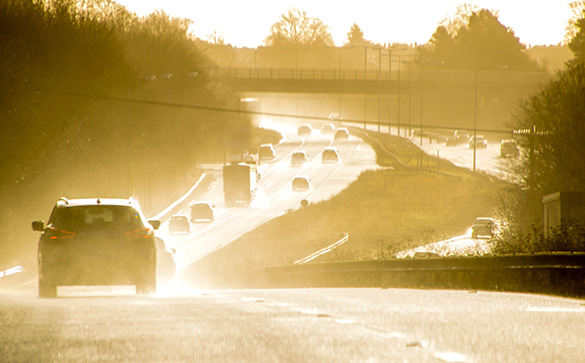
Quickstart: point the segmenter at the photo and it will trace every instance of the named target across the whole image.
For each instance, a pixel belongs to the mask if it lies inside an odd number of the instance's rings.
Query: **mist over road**
[[[411,362],[578,362],[585,353],[581,339],[585,334],[585,308],[582,301],[542,296],[464,291],[437,291],[390,289],[314,289],[280,290],[160,291],[155,297],[136,297],[130,290],[80,291],[69,287],[59,299],[38,299],[34,290],[0,294],[0,354],[3,362],[44,361],[64,362],[83,361],[119,361],[142,362],[181,361],[227,361],[264,362],[285,361],[354,362],[358,361]]]

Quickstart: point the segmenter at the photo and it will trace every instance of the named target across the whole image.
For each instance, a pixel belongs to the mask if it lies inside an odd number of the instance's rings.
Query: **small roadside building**
[[[544,229],[545,235],[553,228],[564,225],[570,221],[575,221],[585,227],[585,192],[556,192],[543,197]]]

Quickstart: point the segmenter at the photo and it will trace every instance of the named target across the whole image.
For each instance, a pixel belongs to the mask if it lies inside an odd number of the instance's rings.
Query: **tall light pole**
[[[364,85],[368,79],[368,47],[364,45]],[[365,87],[364,88],[364,131],[367,127],[367,119],[368,115],[367,110],[367,97]]]
[[[424,76],[424,63],[429,61],[428,60],[428,59],[424,60],[421,60],[421,77],[420,104],[420,144],[422,147],[423,143],[423,106]]]
[[[380,132],[381,126],[381,82],[382,52],[382,48],[378,48],[378,91],[378,133]],[[388,64],[389,86],[389,113],[388,126],[389,130],[388,131],[390,135],[391,131],[391,66],[392,50],[388,48]]]
[[[401,83],[400,85],[401,79],[401,56],[399,56],[398,67],[398,85],[397,96],[398,100],[397,105],[397,113],[398,117],[397,124],[397,135],[400,136],[400,132],[401,114]]]
[[[412,127],[412,120],[411,116],[412,114],[411,89],[411,65],[412,61],[409,61],[408,64],[409,68],[408,79],[408,85],[409,83],[408,92],[409,105],[408,118],[408,135],[409,139],[411,137]]]
[[[378,133],[380,133],[381,121],[381,63],[382,49],[378,47],[378,76],[377,74],[378,82]]]
[[[424,81],[424,65],[425,63],[429,63],[431,61],[428,59],[422,59],[421,62],[421,96],[420,117],[420,144],[422,147],[423,141],[423,101]],[[440,65],[444,64],[444,61],[435,61],[432,63]]]
[[[476,143],[477,131],[477,124],[478,102],[477,100],[478,96],[478,75],[480,71],[495,70],[503,70],[507,69],[507,65],[503,65],[496,67],[480,68],[476,69],[475,74],[475,82],[474,89],[475,87],[474,96],[474,123],[473,146],[473,172],[476,172],[476,156],[477,150],[476,146],[477,142]]]
[[[338,47],[338,73],[337,80],[340,82],[342,78],[341,77],[341,47]],[[341,120],[342,115],[341,110],[341,91],[338,95],[338,113]]]

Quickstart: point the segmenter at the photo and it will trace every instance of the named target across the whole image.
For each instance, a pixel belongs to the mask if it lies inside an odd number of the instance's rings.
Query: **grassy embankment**
[[[370,142],[376,151],[378,164],[386,168],[382,170],[363,172],[358,179],[333,198],[286,214],[270,221],[243,236],[229,245],[199,261],[183,271],[183,277],[197,286],[210,288],[231,287],[245,287],[250,275],[254,270],[269,266],[290,264],[341,239],[345,231],[349,234],[349,241],[329,254],[321,256],[312,262],[382,259],[392,258],[397,252],[465,233],[475,218],[481,216],[492,215],[500,181],[459,168],[446,161],[423,155],[419,149],[407,140],[394,136],[370,133]],[[380,148],[373,138],[378,139],[386,150],[396,155],[409,166],[419,165],[453,175],[451,177],[432,173],[425,173],[404,167]]]

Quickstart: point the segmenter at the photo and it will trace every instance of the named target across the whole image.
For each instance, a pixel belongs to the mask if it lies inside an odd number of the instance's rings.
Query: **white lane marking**
[[[356,323],[355,320],[349,319],[334,319],[335,322],[342,325],[347,325]]]
[[[585,308],[573,308],[553,307],[531,307],[527,309],[527,311],[532,312],[570,312],[585,313]]]
[[[382,339],[397,340],[403,342],[407,348],[415,348],[430,349],[429,354],[440,361],[448,363],[467,363],[471,361],[465,355],[455,352],[443,352],[433,351],[428,341],[422,340],[408,340],[409,336],[401,332],[389,331],[382,331],[366,327],[352,319],[334,318],[329,314],[314,309],[292,308],[289,303],[273,302],[267,301],[263,299],[248,297],[241,297],[240,301],[262,303],[268,306],[287,308],[305,315],[309,315],[319,318],[330,318],[334,323],[342,325],[352,326],[362,331],[367,334],[371,334]]]
[[[262,302],[262,303],[266,301],[264,299],[256,298],[241,297],[240,299],[241,301],[250,302],[255,302],[259,303]]]
[[[460,363],[469,362],[467,358],[463,355],[458,353],[452,352],[437,352],[433,355],[441,361],[451,363]]]

